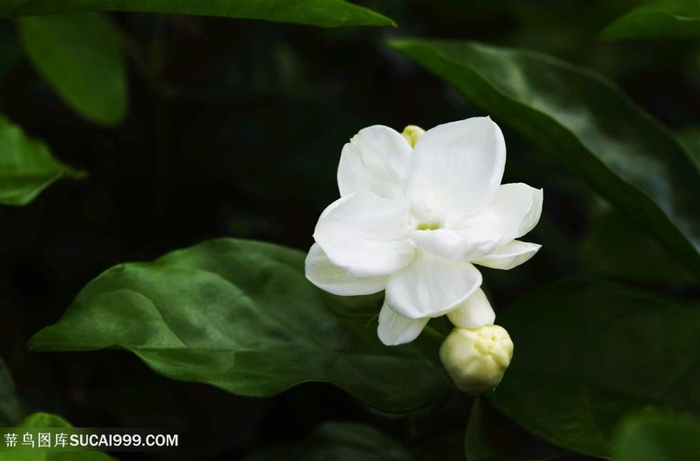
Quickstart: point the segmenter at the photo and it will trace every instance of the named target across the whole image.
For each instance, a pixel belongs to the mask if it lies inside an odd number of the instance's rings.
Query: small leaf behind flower
[[[29,203],[53,182],[63,177],[67,177],[77,179],[83,177],[84,173],[76,171],[61,163],[53,157],[50,150],[43,142],[30,138],[18,127],[0,115],[0,204],[11,205],[25,205]]]
[[[40,331],[29,342],[34,350],[91,350],[113,347],[129,350],[158,372],[175,379],[208,383],[236,394],[259,397],[273,395],[297,384],[309,381],[323,381],[335,384],[375,407],[388,411],[405,411],[434,401],[452,387],[438,360],[437,345],[424,339],[401,347],[385,347],[378,341],[375,325],[359,320],[339,316],[330,309],[331,299],[304,278],[304,253],[276,245],[222,238],[170,253],[150,263],[128,263],[110,269],[89,283],[80,293],[59,322]]]

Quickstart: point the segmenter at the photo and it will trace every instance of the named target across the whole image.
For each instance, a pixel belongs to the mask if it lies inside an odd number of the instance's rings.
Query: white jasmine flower
[[[460,327],[473,328],[492,324],[495,316],[480,287],[483,278],[474,264],[499,269],[510,269],[530,259],[541,246],[516,240],[530,231],[539,222],[542,206],[542,191],[521,183],[501,185],[505,162],[505,143],[500,128],[486,116],[440,125],[425,132],[417,127],[407,127],[403,135],[386,126],[371,126],[360,131],[343,148],[338,169],[340,198],[327,207],[320,216],[314,235],[316,243],[311,247],[306,262],[306,276],[312,283],[329,292],[343,296],[372,294],[385,290],[385,302],[379,316],[378,337],[387,345],[403,344],[416,338],[430,318],[448,314],[451,321]]]
[[[497,325],[489,325],[474,329],[455,328],[444,341],[440,349],[440,358],[444,366],[457,388],[471,395],[476,395],[482,392],[493,390],[500,382],[512,358],[513,350],[513,342],[505,329]]]

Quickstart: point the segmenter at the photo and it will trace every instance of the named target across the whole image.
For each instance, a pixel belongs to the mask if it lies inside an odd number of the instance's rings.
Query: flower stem
[[[441,343],[446,337],[446,335],[436,330],[428,325],[426,325],[423,330],[424,333],[433,339]]]

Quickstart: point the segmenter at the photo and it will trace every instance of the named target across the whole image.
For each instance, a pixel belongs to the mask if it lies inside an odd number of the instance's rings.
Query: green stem
[[[445,335],[431,327],[427,325],[426,325],[423,330],[423,331],[426,335],[439,342],[442,343],[446,337],[446,335]]]

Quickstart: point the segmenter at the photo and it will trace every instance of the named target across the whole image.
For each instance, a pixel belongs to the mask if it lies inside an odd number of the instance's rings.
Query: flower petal
[[[309,251],[305,263],[305,268],[306,278],[319,288],[336,295],[347,296],[366,295],[376,293],[385,289],[387,276],[360,278],[349,275],[347,270],[339,267],[332,264],[318,243],[314,243]]]
[[[496,316],[494,311],[482,289],[478,289],[455,309],[447,313],[448,318],[456,327],[473,329],[489,325],[493,325]]]
[[[387,275],[403,268],[413,260],[415,253],[415,247],[408,237],[411,230],[408,223],[409,203],[405,200],[392,200],[382,198],[370,192],[359,192],[342,198],[328,206],[330,210],[324,211],[315,228],[314,238],[326,254],[333,265],[346,269],[351,277],[361,278]]]
[[[535,255],[542,245],[514,240],[501,246],[487,256],[472,262],[486,267],[497,269],[506,270],[511,269],[527,261]]]
[[[499,236],[500,240],[499,244],[506,243],[527,233],[537,224],[541,216],[543,199],[543,191],[522,183],[500,185],[494,198],[488,206],[476,215],[463,218],[460,222],[454,224],[452,228],[460,233],[468,241],[487,235]]]
[[[389,346],[404,344],[412,341],[419,336],[422,330],[429,320],[428,317],[420,319],[411,319],[396,313],[385,303],[380,312],[379,317],[378,336],[382,343]]]
[[[370,191],[381,197],[388,198],[403,198],[410,169],[412,149],[405,137],[389,127],[377,125],[360,130],[343,148],[338,169],[338,182],[341,198],[356,192]]]
[[[444,213],[456,212],[462,214],[474,214],[483,208],[493,197],[501,181],[505,164],[505,143],[500,128],[488,117],[476,117],[461,121],[443,124],[429,130],[417,141],[413,154],[413,162],[410,181],[406,192],[413,205],[418,211],[426,213],[439,209]]]
[[[462,302],[481,286],[482,277],[479,271],[469,263],[448,261],[418,249],[415,261],[400,271],[391,275],[388,280],[386,290],[386,301],[395,312],[409,318],[415,319],[439,316],[451,310]]]
[[[462,261],[466,260],[464,255],[468,253],[468,244],[459,234],[447,229],[436,229],[434,230],[417,230],[412,232],[411,237],[414,243],[420,248],[429,253],[451,261]]]
[[[500,242],[499,236],[495,236],[491,234],[477,235],[477,233],[468,234],[469,240],[468,240],[458,233],[449,229],[437,229],[433,230],[415,230],[411,235],[413,242],[420,248],[429,253],[451,261],[460,262],[467,262],[491,253],[498,246]]]

